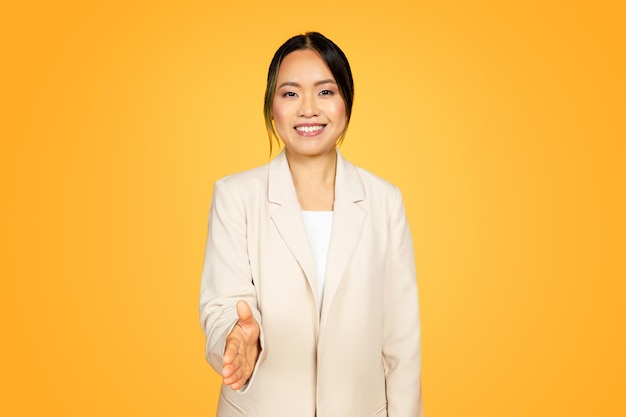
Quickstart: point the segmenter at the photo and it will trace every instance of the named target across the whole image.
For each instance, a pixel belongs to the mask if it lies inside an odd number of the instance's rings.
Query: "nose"
[[[317,106],[317,102],[314,96],[310,94],[304,94],[301,99],[299,113],[300,116],[310,118],[308,117],[313,117],[319,115],[319,110]]]

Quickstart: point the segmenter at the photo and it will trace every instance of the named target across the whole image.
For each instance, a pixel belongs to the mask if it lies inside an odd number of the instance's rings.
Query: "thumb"
[[[250,307],[246,301],[241,300],[237,302],[236,308],[240,323],[245,326],[253,324],[255,320]]]

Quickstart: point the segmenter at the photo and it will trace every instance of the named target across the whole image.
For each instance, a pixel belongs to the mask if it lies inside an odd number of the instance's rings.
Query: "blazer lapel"
[[[305,275],[315,300],[315,305],[318,305],[317,277],[315,264],[304,223],[300,206],[298,201],[285,152],[284,150],[269,163],[268,192],[268,202],[275,207],[270,212],[270,216],[283,240],[297,261]]]
[[[357,203],[365,199],[365,191],[356,167],[344,159],[337,150],[337,166],[335,184],[335,197],[332,232],[325,276],[320,328],[322,328],[334,300],[335,295],[359,238],[361,228],[366,215],[365,210]]]

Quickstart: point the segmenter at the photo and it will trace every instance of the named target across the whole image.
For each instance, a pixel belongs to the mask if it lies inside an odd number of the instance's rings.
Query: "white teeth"
[[[317,125],[313,126],[300,126],[296,127],[296,129],[297,131],[306,132],[308,133],[321,130],[324,126],[322,125]]]

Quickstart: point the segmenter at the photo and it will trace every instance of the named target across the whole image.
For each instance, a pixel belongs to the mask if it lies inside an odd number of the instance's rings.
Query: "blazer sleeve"
[[[421,394],[421,344],[419,310],[413,245],[400,190],[396,187],[390,214],[388,232],[388,245],[385,268],[386,268],[383,295],[383,355],[386,372],[386,389],[389,417],[423,417]]]
[[[209,218],[209,222],[200,294],[200,314],[201,324],[206,337],[206,357],[211,366],[221,375],[226,338],[238,320],[235,304],[240,300],[245,300],[251,308],[254,316],[261,326],[261,315],[257,306],[257,302],[247,250],[245,209],[239,204],[223,179],[215,183]],[[264,351],[263,328],[260,334],[261,351],[250,379],[239,391],[244,393],[249,386],[263,357]]]

